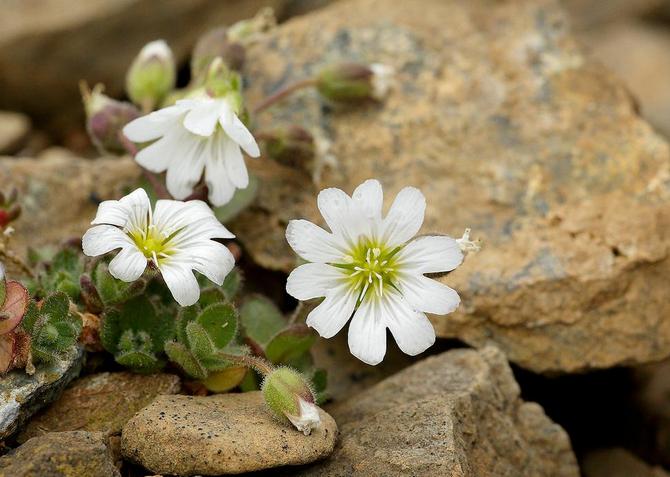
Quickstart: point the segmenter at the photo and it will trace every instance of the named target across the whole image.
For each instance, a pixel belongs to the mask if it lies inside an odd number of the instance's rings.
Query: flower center
[[[377,243],[365,240],[352,250],[350,255],[345,258],[348,263],[339,266],[348,271],[349,279],[352,287],[359,292],[358,302],[362,301],[365,297],[373,295],[382,296],[385,288],[394,286],[397,269],[395,257],[401,247],[389,248]]]
[[[169,242],[174,235],[167,236],[157,230],[153,224],[148,224],[145,228],[135,231],[129,231],[128,234],[133,240],[136,245],[146,258],[151,259],[158,265],[160,260],[169,257],[171,253]]]

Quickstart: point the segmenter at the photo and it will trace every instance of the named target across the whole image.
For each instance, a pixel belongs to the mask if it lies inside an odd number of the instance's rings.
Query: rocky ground
[[[423,232],[442,231],[458,237],[467,225],[484,241],[484,249],[443,280],[461,293],[462,305],[456,314],[431,318],[440,338],[427,357],[408,358],[391,347],[384,365],[372,368],[350,357],[344,336],[319,341],[314,351],[316,364],[328,370],[330,401],[322,407],[323,428],[307,437],[271,419],[257,393],[200,396],[175,374],[133,375],[91,353],[85,363],[80,353],[30,377],[15,372],[0,380],[0,476],[66,475],[70,476],[217,475],[259,471],[259,475],[350,476],[670,476],[670,308],[667,296],[670,273],[670,3],[665,0],[612,1],[574,0],[469,1],[315,0],[233,1],[223,9],[220,2],[175,0],[156,5],[145,0],[82,3],[76,8],[63,8],[64,0],[5,5],[0,27],[0,183],[18,187],[24,211],[11,242],[21,251],[82,235],[102,198],[116,197],[139,176],[131,158],[98,157],[85,137],[77,81],[105,81],[111,93],[119,93],[124,70],[142,43],[160,36],[169,40],[182,64],[196,37],[211,26],[247,17],[263,5],[273,5],[283,23],[249,50],[245,77],[251,103],[337,59],[391,64],[398,74],[388,102],[353,111],[322,104],[312,91],[301,92],[263,114],[260,129],[288,121],[312,126],[331,142],[336,165],[326,168],[317,184],[310,170],[262,159],[249,162],[260,182],[258,198],[231,226],[244,252],[243,265],[252,274],[263,268],[274,272],[266,286],[286,306],[282,282],[296,262],[282,234],[290,217],[319,221],[313,197],[326,184],[348,190],[371,176],[383,181],[389,199],[404,185],[420,186],[429,203]]]

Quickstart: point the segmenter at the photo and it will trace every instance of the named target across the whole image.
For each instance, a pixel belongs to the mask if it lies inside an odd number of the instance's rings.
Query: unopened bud
[[[262,132],[259,136],[264,142],[266,155],[272,159],[282,164],[292,167],[307,170],[313,165],[316,149],[315,141],[313,135],[308,131],[300,126],[292,125],[271,130],[267,132]]]
[[[209,66],[203,84],[204,92],[207,96],[217,98],[225,98],[235,113],[237,114],[241,111],[243,102],[241,93],[242,83],[240,75],[236,72],[231,70],[219,56]],[[199,90],[194,90],[190,96],[197,96],[203,93],[202,88]]]
[[[131,103],[114,100],[102,93],[103,85],[96,85],[91,92],[83,82],[80,87],[87,118],[86,127],[91,140],[101,153],[108,153],[121,154],[127,151],[124,145],[127,141],[123,135],[122,130],[125,125],[140,116],[139,110]]]
[[[300,431],[308,435],[320,425],[319,409],[314,403],[314,395],[306,379],[298,372],[286,367],[282,367],[275,370],[266,376],[262,386],[262,392],[265,400],[270,409],[279,419],[290,422]]]
[[[174,87],[176,80],[176,69],[173,54],[166,42],[162,40],[158,40],[146,44],[134,60],[126,76],[126,91],[133,102],[148,112],[161,103],[161,102]]]
[[[264,34],[275,28],[277,23],[273,8],[267,7],[260,10],[253,18],[239,21],[232,25],[228,31],[228,37],[230,41],[247,45],[256,41]]]
[[[4,229],[8,227],[8,225],[19,217],[21,213],[21,206],[16,202],[18,195],[18,191],[14,188],[7,194],[0,192],[0,229]]]
[[[230,41],[227,27],[219,27],[208,32],[199,39],[194,49],[191,62],[191,73],[193,77],[198,77],[205,73],[212,62],[217,57],[221,58],[228,68],[235,71],[240,71],[243,65],[245,57],[245,48],[240,42]]]
[[[334,102],[351,103],[373,100],[381,100],[385,98],[390,88],[393,71],[390,67],[380,64],[369,65],[357,63],[343,63],[324,68],[316,77],[316,87],[320,94],[327,99]]]

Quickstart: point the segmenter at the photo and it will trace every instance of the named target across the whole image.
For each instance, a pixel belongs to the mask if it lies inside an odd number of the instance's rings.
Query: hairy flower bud
[[[282,367],[275,370],[266,376],[262,386],[262,393],[267,404],[273,413],[281,420],[290,422],[300,431],[307,435],[320,425],[319,409],[314,403],[314,395],[306,379],[298,372],[286,367]]]
[[[381,100],[385,98],[390,88],[393,71],[390,67],[380,64],[342,63],[324,68],[316,77],[316,88],[323,97],[333,102],[352,103],[370,100]]]
[[[221,58],[226,66],[232,70],[240,71],[243,65],[245,57],[245,48],[241,43],[233,41],[229,38],[228,29],[225,27],[219,27],[208,32],[199,39],[194,49],[191,62],[191,73],[194,78],[200,76],[206,72],[210,64],[217,58]]]
[[[316,153],[315,139],[311,133],[300,126],[292,125],[287,127],[280,127],[260,134],[258,139],[263,139],[267,156],[280,163],[292,167],[307,170],[311,167]]]
[[[131,103],[114,100],[102,93],[103,85],[96,85],[91,92],[84,83],[80,87],[87,118],[86,127],[93,144],[103,153],[121,154],[126,152],[125,141],[122,130],[125,125],[140,116],[139,110]]]
[[[134,60],[126,76],[126,90],[131,100],[146,111],[154,109],[167,95],[175,87],[176,77],[176,69],[173,54],[166,42],[162,40],[158,40],[146,44]]]

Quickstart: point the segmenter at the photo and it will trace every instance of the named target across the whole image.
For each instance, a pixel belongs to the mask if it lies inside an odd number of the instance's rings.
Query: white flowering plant
[[[426,314],[449,314],[459,306],[459,295],[433,275],[456,269],[466,253],[478,248],[467,233],[459,240],[443,235],[419,235],[427,202],[419,189],[408,187],[400,190],[384,216],[382,184],[370,178],[349,194],[331,187],[318,193],[317,204],[328,230],[299,217],[287,224],[286,241],[303,262],[286,278],[285,295],[304,302],[288,317],[270,298],[246,291],[262,288],[262,282],[244,286],[244,273],[238,265],[243,251],[226,224],[252,202],[262,184],[247,170],[247,158],[257,161],[275,160],[287,166],[308,169],[317,181],[323,166],[333,161],[323,134],[292,123],[266,131],[255,129],[255,116],[302,88],[314,88],[325,102],[356,105],[383,100],[393,87],[393,68],[380,64],[339,63],[327,66],[312,77],[284,86],[254,107],[247,108],[241,72],[245,47],[274,25],[266,11],[256,18],[205,34],[193,50],[190,83],[178,86],[175,58],[168,44],[160,39],[147,44],[130,65],[125,82],[129,102],[104,96],[102,86],[81,86],[91,141],[104,153],[131,155],[143,176],[124,196],[101,201],[84,237],[55,251],[34,250],[25,264],[0,243],[0,258],[12,261],[25,274],[25,286],[15,281],[0,282],[0,373],[21,367],[31,372],[36,364],[57,360],[61,353],[80,350],[111,353],[118,364],[138,373],[154,373],[169,366],[182,372],[191,391],[202,393],[260,389],[274,415],[308,435],[321,422],[317,404],[326,399],[326,372],[316,368],[310,350],[318,335],[330,339],[347,325],[350,353],[368,365],[379,364],[385,356],[387,328],[402,351],[412,356],[423,352],[435,342],[435,332]],[[0,225],[4,230],[20,215],[15,195],[0,196]]]

